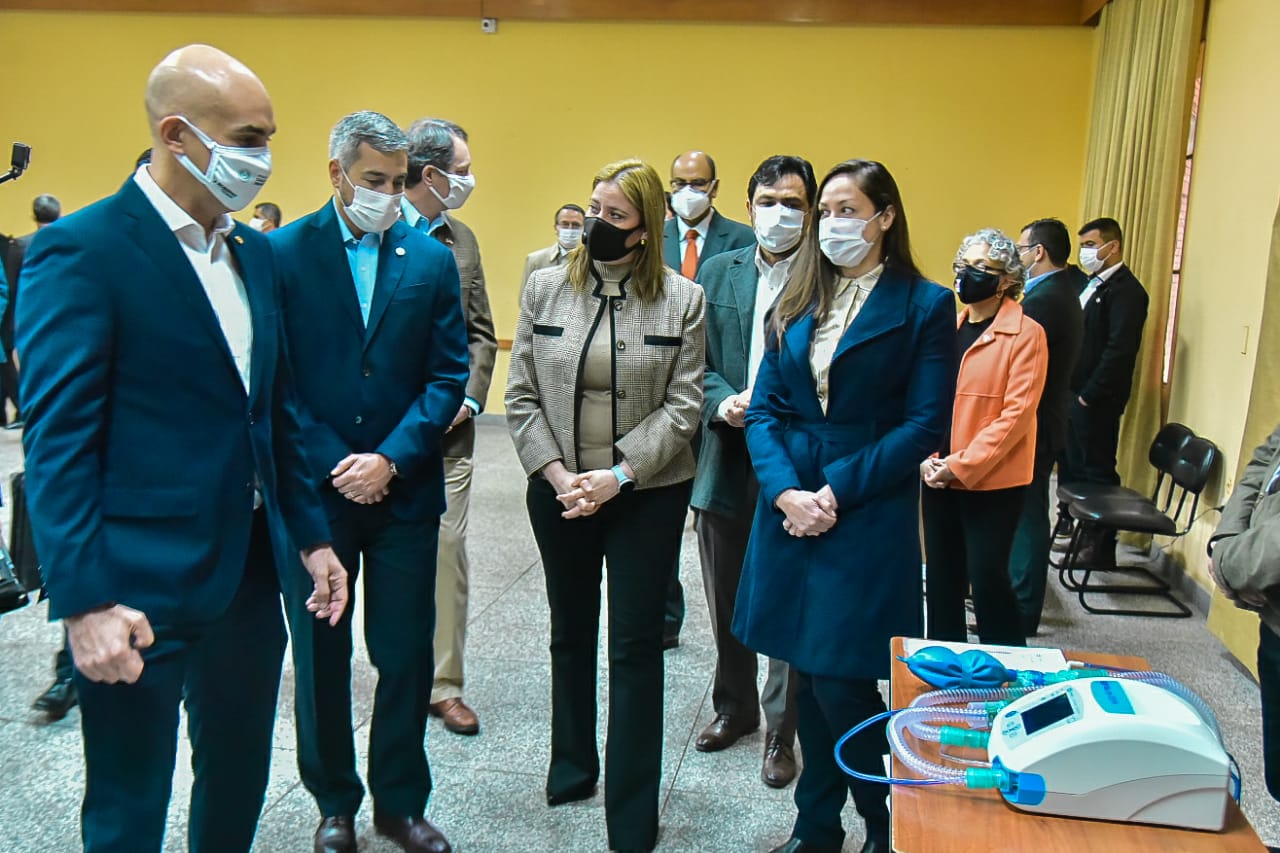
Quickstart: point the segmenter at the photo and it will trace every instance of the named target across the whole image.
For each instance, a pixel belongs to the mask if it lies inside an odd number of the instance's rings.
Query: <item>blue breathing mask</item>
[[[907,658],[900,658],[917,677],[934,687],[942,689],[970,689],[995,688],[1017,679],[1017,673],[1008,669],[989,653],[978,649],[973,649],[960,653],[942,646],[932,646],[921,649]]]

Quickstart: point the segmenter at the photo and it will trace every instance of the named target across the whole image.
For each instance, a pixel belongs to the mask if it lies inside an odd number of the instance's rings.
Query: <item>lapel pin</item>
[[[235,234],[234,239],[237,244],[243,244],[244,242],[243,237]]]
[[[395,254],[398,256],[405,256],[405,249],[402,247],[397,247],[395,250]]]

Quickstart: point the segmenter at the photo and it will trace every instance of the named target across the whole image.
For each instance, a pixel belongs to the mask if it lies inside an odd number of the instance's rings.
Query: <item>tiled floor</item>
[[[552,810],[544,806],[543,777],[548,749],[549,677],[547,612],[540,568],[523,508],[523,479],[501,421],[486,418],[480,425],[470,547],[474,568],[468,650],[468,699],[481,715],[483,730],[477,738],[454,737],[433,720],[428,738],[435,788],[429,811],[463,853],[539,853],[543,851],[601,852],[606,848],[601,798]],[[680,648],[667,654],[661,850],[709,853],[769,850],[787,838],[794,815],[790,792],[767,789],[757,779],[763,740],[761,733],[724,752],[706,755],[692,749],[692,740],[711,716],[709,689],[714,655],[692,531],[686,533],[682,570],[690,612]],[[59,853],[78,849],[78,806],[83,785],[77,713],[50,725],[28,707],[48,682],[60,629],[45,622],[44,607],[31,607],[0,619],[0,853]],[[1244,808],[1265,841],[1280,844],[1280,810],[1263,789],[1257,687],[1234,664],[1199,616],[1189,620],[1125,619],[1087,616],[1052,583],[1051,601],[1038,644],[1139,654],[1198,690],[1212,704],[1245,775]],[[286,664],[272,776],[255,851],[266,853],[308,850],[318,813],[297,779],[292,721],[292,673]],[[183,851],[190,773],[185,738],[176,776],[167,850]],[[367,741],[373,673],[359,645],[355,679],[355,717],[362,761]],[[373,834],[368,804],[358,818],[362,851],[392,853],[396,848]],[[0,433],[0,472],[20,468],[20,447],[16,433]],[[857,850],[861,842],[856,814],[846,811],[851,834],[845,850]],[[600,689],[602,721],[608,689],[602,678]]]

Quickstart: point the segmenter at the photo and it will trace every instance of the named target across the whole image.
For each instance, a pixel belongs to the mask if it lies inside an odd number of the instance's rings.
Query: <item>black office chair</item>
[[[1073,501],[1102,497],[1125,498],[1158,502],[1171,466],[1179,450],[1194,434],[1190,428],[1180,423],[1169,423],[1158,431],[1149,448],[1148,460],[1157,473],[1156,485],[1150,497],[1128,487],[1106,484],[1077,482],[1059,483],[1056,490],[1056,496],[1059,503],[1069,506]],[[1064,558],[1056,562],[1051,561],[1051,565],[1060,569],[1064,567]]]
[[[1174,537],[1186,535],[1192,527],[1201,494],[1220,455],[1218,448],[1209,440],[1192,435],[1183,442],[1168,467],[1169,485],[1162,498],[1159,484],[1152,499],[1124,494],[1088,496],[1071,502],[1069,512],[1077,522],[1067,554],[1059,568],[1059,579],[1064,586],[1077,594],[1082,607],[1089,613],[1177,618],[1189,617],[1193,611],[1174,596],[1169,583],[1142,566],[1089,567],[1075,564],[1084,538],[1083,531],[1096,527]],[[1089,604],[1085,596],[1091,593],[1154,596],[1172,606],[1174,610],[1144,610],[1096,607]],[[1109,584],[1090,583],[1091,575],[1099,570],[1144,578],[1145,583]]]

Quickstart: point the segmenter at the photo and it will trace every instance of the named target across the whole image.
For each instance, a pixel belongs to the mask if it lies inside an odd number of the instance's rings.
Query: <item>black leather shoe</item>
[[[21,420],[16,420],[4,426],[4,429],[9,431],[22,430],[26,424]]]
[[[314,853],[356,853],[357,849],[353,818],[341,816],[323,818],[315,834],[314,845]]]
[[[759,723],[758,719],[749,720],[725,714],[717,714],[713,721],[704,729],[695,742],[695,749],[704,752],[713,752],[722,750],[736,743],[740,738],[757,730]]]
[[[808,843],[800,839],[793,837],[784,844],[774,849],[769,853],[841,853],[841,845],[823,845]]]
[[[662,644],[663,651],[671,650],[679,647],[680,643],[678,632],[671,634],[664,634]]]
[[[557,806],[592,798],[596,790],[595,782],[560,792],[547,791],[547,800],[548,806]]]
[[[868,838],[860,849],[860,853],[891,853],[892,849],[890,842],[886,839],[874,838]]]
[[[431,823],[422,817],[391,817],[381,816],[375,813],[374,826],[378,833],[388,837],[408,853],[452,853],[452,847],[443,834]]]
[[[781,736],[774,731],[767,734],[761,777],[765,785],[774,788],[785,788],[796,778],[796,766],[793,747],[783,742]]]
[[[59,720],[65,717],[70,710],[77,705],[78,701],[74,682],[70,680],[57,680],[33,702],[33,709],[44,712],[52,720]]]

